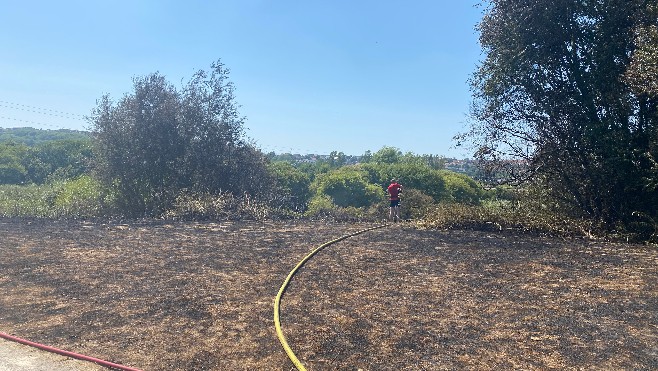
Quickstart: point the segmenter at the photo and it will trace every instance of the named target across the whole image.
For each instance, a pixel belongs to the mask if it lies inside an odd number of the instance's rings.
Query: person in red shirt
[[[398,183],[397,179],[392,179],[390,184],[387,189],[389,195],[390,205],[389,220],[394,222],[399,221],[400,217],[399,216],[400,195],[402,191],[402,185]]]

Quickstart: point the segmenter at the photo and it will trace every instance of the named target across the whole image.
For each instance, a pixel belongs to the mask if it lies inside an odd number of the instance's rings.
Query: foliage
[[[58,141],[66,141],[70,140],[77,141],[84,141],[89,139],[89,132],[66,129],[51,130],[43,129],[37,129],[26,127],[21,128],[0,128],[0,143],[5,142],[12,142],[25,145],[31,147],[39,145],[47,142]]]
[[[658,223],[647,215],[635,214],[631,223],[617,226],[613,228],[589,219],[578,217],[578,210],[569,210],[552,196],[552,191],[540,182],[536,182],[514,187],[506,186],[497,187],[489,192],[489,198],[476,205],[460,203],[435,205],[415,224],[422,228],[445,229],[472,229],[498,231],[506,230],[537,233],[558,236],[577,236],[591,238],[604,238],[617,240],[658,242]]]
[[[0,184],[18,184],[31,183],[42,184],[49,180],[74,178],[86,173],[92,158],[91,143],[89,139],[72,139],[70,140],[58,140],[40,143],[31,147],[11,141],[5,142],[0,142]]]
[[[361,164],[361,168],[368,173],[368,181],[385,189],[390,183],[390,179],[398,179],[403,185],[405,190],[415,189],[432,198],[434,202],[451,202],[455,199],[446,187],[445,175],[453,172],[444,171],[445,159],[441,157],[428,155],[415,155],[411,153],[404,154],[394,147],[383,147],[381,150],[371,155],[371,161]]]
[[[87,173],[93,156],[92,150],[91,139],[86,139],[82,140],[78,139],[76,140],[60,140],[42,143],[36,146],[31,148],[24,161],[27,172],[27,181],[31,183],[42,184],[50,180],[57,180],[72,179]]]
[[[0,216],[5,217],[49,217],[54,215],[52,202],[56,195],[51,185],[0,185]]]
[[[441,171],[441,176],[442,175],[448,197],[446,201],[471,205],[475,205],[479,204],[485,195],[484,189],[474,180],[466,175],[448,171]]]
[[[76,179],[65,180],[41,185],[0,185],[0,216],[7,217],[81,218],[108,216],[113,213],[113,195],[97,181],[89,176],[82,176]]]
[[[365,211],[360,217],[384,218],[388,208],[388,204],[385,190],[392,178],[401,179],[404,186],[402,216],[406,219],[421,218],[435,204],[441,202],[459,202],[478,204],[485,195],[483,188],[468,176],[444,170],[437,170],[427,163],[427,157],[421,157],[410,154],[403,155],[397,150],[391,147],[385,147],[382,151],[374,154],[372,158],[385,160],[373,160],[367,163],[344,167],[322,174],[318,174],[310,186],[314,196],[310,201],[308,214],[314,215],[335,213],[337,208],[353,207]]]
[[[338,208],[334,203],[330,196],[321,194],[314,196],[310,201],[305,216],[323,216],[330,215],[335,212]]]
[[[312,179],[311,190],[313,197],[309,206],[311,215],[318,210],[329,210],[327,198],[319,195],[328,196],[332,206],[345,207],[367,208],[376,207],[387,210],[386,203],[380,202],[386,199],[385,190],[392,178],[401,179],[406,191],[418,191],[429,204],[437,202],[465,202],[476,203],[485,195],[480,185],[467,176],[443,170],[446,160],[437,156],[418,156],[411,153],[404,154],[395,147],[385,147],[373,154],[367,153],[363,158],[366,162],[332,169],[328,162],[308,164],[308,162],[296,163],[296,167],[306,174]],[[422,207],[414,207],[413,214],[417,217]],[[283,172],[292,172],[289,164]],[[375,216],[379,213],[368,211],[369,215]]]
[[[576,206],[580,214],[613,228],[619,223],[628,224],[636,212],[654,219],[658,216],[658,189],[656,185],[658,149],[658,100],[632,84],[652,75],[650,71],[643,75],[639,71],[656,63],[653,33],[656,16],[647,16],[656,5],[656,0],[603,0],[582,2],[537,0],[492,0],[479,26],[485,58],[471,80],[474,97],[472,130],[459,138],[471,140],[477,148],[476,155],[480,161],[500,166],[522,164],[509,173],[517,180],[534,179],[544,184],[554,198],[565,208]]]
[[[316,195],[310,200],[308,208],[304,214],[306,218],[328,219],[340,222],[363,221],[383,220],[382,208],[378,208],[373,205],[369,207],[353,207],[355,206],[339,207],[333,203],[332,198],[326,195]]]
[[[361,158],[361,163],[370,163],[382,165],[402,164],[400,163],[408,164],[412,163],[426,165],[433,169],[437,170],[444,169],[446,164],[446,158],[434,155],[418,155],[410,152],[403,154],[397,147],[385,146],[373,154],[368,150]]]
[[[440,202],[449,198],[446,192],[445,183],[440,171],[431,169],[429,166],[417,163],[400,163],[388,164],[369,163],[363,164],[361,168],[368,173],[369,182],[379,185],[384,190],[390,183],[391,179],[398,179],[404,187],[405,191],[409,189],[417,189],[430,196],[436,202]]]
[[[52,203],[55,214],[66,217],[95,217],[108,214],[112,207],[113,202],[112,198],[99,182],[90,176],[86,175],[73,179],[69,179],[55,183],[56,194]]]
[[[358,208],[370,206],[382,198],[382,189],[376,185],[367,182],[367,174],[359,169],[358,167],[348,166],[317,176],[311,185],[312,191],[316,197],[321,197],[328,196],[335,205],[341,207],[348,207],[350,206]]]
[[[310,197],[310,176],[298,169],[288,162],[276,161],[267,164],[268,170],[273,180],[273,197],[269,199],[274,203],[294,211],[303,212]]]
[[[559,235],[581,236],[592,233],[593,227],[591,223],[581,219],[565,216],[559,207],[545,191],[538,187],[527,187],[516,190],[516,201],[494,200],[477,205],[458,203],[437,205],[433,210],[429,211],[424,219],[418,222],[419,226],[425,228],[452,229],[473,229],[499,231],[510,230]]]
[[[381,164],[393,164],[400,163],[402,159],[403,154],[400,150],[394,147],[385,146],[378,151],[372,155],[370,162]]]
[[[183,189],[198,193],[218,194],[228,192],[238,195],[246,193],[253,197],[269,193],[269,182],[264,157],[245,140],[243,130],[244,118],[239,115],[234,95],[234,86],[228,79],[229,71],[220,62],[212,63],[210,73],[200,70],[179,90],[170,85],[163,76],[157,73],[134,79],[134,92],[126,95],[116,104],[106,95],[100,101],[91,118],[93,136],[96,142],[97,170],[105,185],[114,185],[119,191],[122,211],[130,215],[157,215],[171,208],[179,194]]]
[[[639,15],[639,21],[637,26],[634,31],[634,42],[636,49],[632,55],[629,66],[624,76],[626,81],[635,94],[642,99],[643,96],[650,96],[655,99],[658,95],[658,24],[655,23],[658,16],[658,5],[654,2],[648,2],[645,13]]]
[[[20,184],[25,182],[27,174],[27,170],[22,160],[26,157],[29,149],[27,146],[13,142],[2,142],[0,145],[0,184]]]

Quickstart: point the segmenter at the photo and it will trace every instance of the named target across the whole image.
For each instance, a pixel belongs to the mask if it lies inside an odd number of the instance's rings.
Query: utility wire
[[[22,104],[5,101],[0,101],[0,107],[2,107],[29,112],[45,115],[65,118],[70,119],[81,120],[85,120],[85,116],[77,114],[45,108]]]
[[[0,120],[17,122],[26,125],[51,128],[56,129],[69,129],[66,127],[77,126],[64,123],[57,124],[51,122],[43,122],[37,118],[38,121],[16,117],[16,115],[20,115],[18,112],[12,113],[12,110],[26,112],[37,115],[57,118],[69,121],[74,121],[78,122],[83,121],[87,121],[86,117],[82,115],[36,106],[0,100],[0,106],[1,107],[4,115],[0,116]],[[61,120],[53,120],[57,122]]]
[[[59,124],[60,125],[49,124],[47,123],[37,122],[29,120],[25,120],[11,117],[1,116],[0,115],[0,120],[9,120],[23,123],[32,125],[45,126],[53,128],[59,128],[57,129],[63,128],[63,125]]]
[[[13,110],[17,110],[46,116],[62,118],[69,120],[83,121],[88,122],[87,118],[83,115],[30,105],[0,100],[0,107]],[[287,153],[296,154],[294,153],[321,155],[330,155],[328,154],[323,154],[322,151],[313,151],[309,149],[304,149],[288,147],[265,145],[255,144],[262,152],[273,152],[282,154]],[[9,120],[26,124],[33,125],[42,126],[59,129],[65,128],[66,125],[40,122],[18,118],[5,112],[6,116],[0,116],[0,120]]]

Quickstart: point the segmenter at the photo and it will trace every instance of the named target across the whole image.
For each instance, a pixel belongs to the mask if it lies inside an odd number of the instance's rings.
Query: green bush
[[[27,174],[27,170],[22,162],[29,150],[25,145],[19,144],[12,142],[0,143],[0,184],[20,184],[24,182]]]
[[[66,180],[53,183],[56,190],[56,194],[52,205],[54,213],[66,217],[94,217],[103,215],[107,209],[108,203],[107,193],[103,189],[102,185],[95,179],[89,176],[85,175],[71,180]]]
[[[335,205],[330,197],[326,195],[316,195],[309,203],[309,207],[303,216],[310,218],[319,218],[345,222],[346,221],[354,221],[375,220],[375,213],[380,210],[378,219],[384,218],[381,212],[381,209],[373,205],[369,207],[357,207],[351,206],[343,207],[339,207]]]
[[[460,174],[455,172],[443,170],[440,173],[444,180],[445,187],[447,196],[444,200],[451,202],[461,203],[471,205],[476,205],[480,203],[485,194],[484,190],[478,183],[468,176],[464,174]]]
[[[327,196],[331,199],[332,203],[339,207],[347,207],[351,206],[356,208],[367,207],[381,200],[383,196],[383,192],[382,188],[374,184],[368,183],[366,173],[362,171],[357,167],[344,167],[325,174],[318,175],[311,185],[311,188],[315,195],[314,198],[318,197]]]
[[[589,233],[588,225],[582,220],[567,217],[544,210],[538,211],[516,205],[481,206],[461,204],[439,204],[422,220],[417,225],[422,228],[441,229],[466,229],[489,230],[516,230],[561,235],[581,235]]]
[[[332,214],[337,208],[330,197],[326,195],[317,195],[311,199],[309,203],[308,208],[305,214],[307,216],[313,217],[314,216],[322,216]]]
[[[48,217],[52,208],[50,203],[55,196],[51,186],[23,185],[24,186],[14,185],[2,185],[0,188],[0,215],[4,217]]]
[[[111,212],[113,204],[112,197],[97,181],[89,176],[82,176],[76,179],[62,181],[41,185],[6,185],[0,186],[0,215],[7,217],[32,217],[53,218],[62,217],[66,218],[87,217],[97,217],[107,215]]]
[[[392,164],[372,163],[363,164],[360,168],[368,175],[368,180],[370,183],[377,184],[384,188],[390,184],[390,180],[395,178],[399,180],[405,189],[416,189],[431,197],[434,201],[439,202],[450,198],[447,192],[444,178],[440,172],[423,163],[415,162],[393,163]]]
[[[288,209],[300,212],[305,210],[310,196],[310,179],[309,175],[296,168],[291,164],[287,162],[277,161],[268,164],[267,168],[274,181],[274,190],[272,196],[272,202],[283,207],[284,209]]]

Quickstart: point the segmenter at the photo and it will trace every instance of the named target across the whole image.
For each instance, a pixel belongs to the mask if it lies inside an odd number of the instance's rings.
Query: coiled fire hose
[[[282,296],[295,273],[311,258],[320,251],[326,247],[348,238],[373,230],[385,227],[386,224],[369,228],[345,235],[321,245],[311,252],[298,263],[288,275],[281,286],[275,299],[274,306],[274,321],[277,335],[281,344],[283,347],[289,358],[299,371],[306,371],[306,369],[296,356],[290,347],[284,335],[282,330],[279,316],[280,312],[280,304]]]

